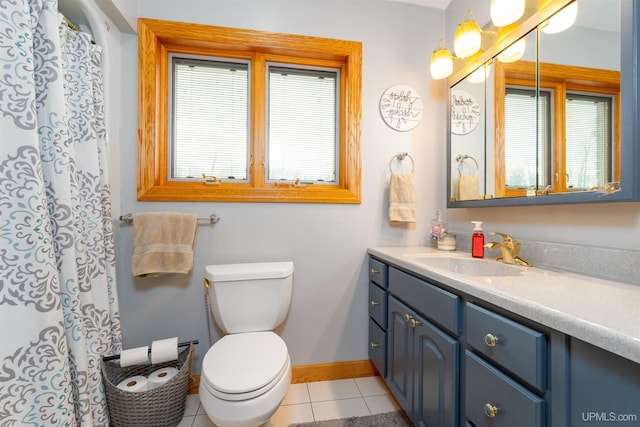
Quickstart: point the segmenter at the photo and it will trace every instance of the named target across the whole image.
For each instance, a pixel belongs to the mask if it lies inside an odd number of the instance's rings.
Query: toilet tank
[[[205,277],[209,284],[208,292],[211,312],[218,327],[227,334],[274,330],[285,318],[289,309],[292,291],[292,283],[294,267],[292,262],[267,262],[265,263],[253,263],[208,265],[205,269]]]

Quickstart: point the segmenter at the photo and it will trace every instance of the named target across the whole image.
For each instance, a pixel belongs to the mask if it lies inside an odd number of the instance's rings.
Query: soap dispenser
[[[472,257],[477,258],[484,258],[484,236],[482,226],[482,221],[471,221],[474,225],[474,229],[473,229],[471,249]]]

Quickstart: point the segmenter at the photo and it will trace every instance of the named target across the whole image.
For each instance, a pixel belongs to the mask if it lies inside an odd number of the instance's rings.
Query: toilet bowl
[[[286,318],[291,298],[293,263],[273,263],[217,265],[206,267],[207,291],[213,316],[221,330],[227,334],[217,341],[204,356],[199,388],[200,401],[208,417],[219,427],[257,427],[267,422],[276,411],[287,392],[291,379],[291,365],[287,347],[282,338],[271,331]]]

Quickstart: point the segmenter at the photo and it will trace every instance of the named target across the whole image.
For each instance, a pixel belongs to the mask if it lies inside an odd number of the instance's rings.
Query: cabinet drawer
[[[466,322],[467,342],[477,351],[494,362],[531,385],[541,392],[545,390],[546,368],[546,339],[544,334],[471,303],[467,303],[466,314]]]
[[[382,287],[387,289],[387,270],[388,268],[386,264],[376,259],[369,257],[369,277],[370,281],[376,283]]]
[[[477,427],[542,427],[546,425],[545,418],[545,401],[527,390],[517,383],[467,350],[465,359],[466,367],[466,379],[465,402],[466,418]]]
[[[387,328],[386,314],[387,310],[387,295],[385,290],[370,282],[369,285],[369,316],[375,320],[383,329]]]
[[[459,297],[449,292],[435,286],[425,281],[412,276],[392,267],[389,270],[389,288],[391,292],[410,305],[417,311],[429,319],[433,321],[456,336],[460,334],[460,306]]]
[[[386,377],[386,332],[374,321],[370,317],[369,322],[369,351],[368,349],[369,358],[377,369],[380,375],[384,378]]]

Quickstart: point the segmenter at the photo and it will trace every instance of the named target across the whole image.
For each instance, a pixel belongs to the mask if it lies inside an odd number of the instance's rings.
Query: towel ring
[[[414,171],[414,161],[412,157],[406,152],[400,152],[402,153],[398,153],[391,158],[389,164],[389,169],[392,173],[393,172],[392,165],[394,159],[398,159],[398,161],[402,161],[406,158],[408,157],[411,162],[411,173],[415,172]]]
[[[464,161],[469,159],[472,160],[475,165],[476,169],[476,171],[475,175],[477,175],[479,171],[479,166],[477,162],[473,157],[466,154],[459,154],[456,156],[456,160],[458,163],[458,168],[459,176],[462,176],[461,166],[463,165]]]

